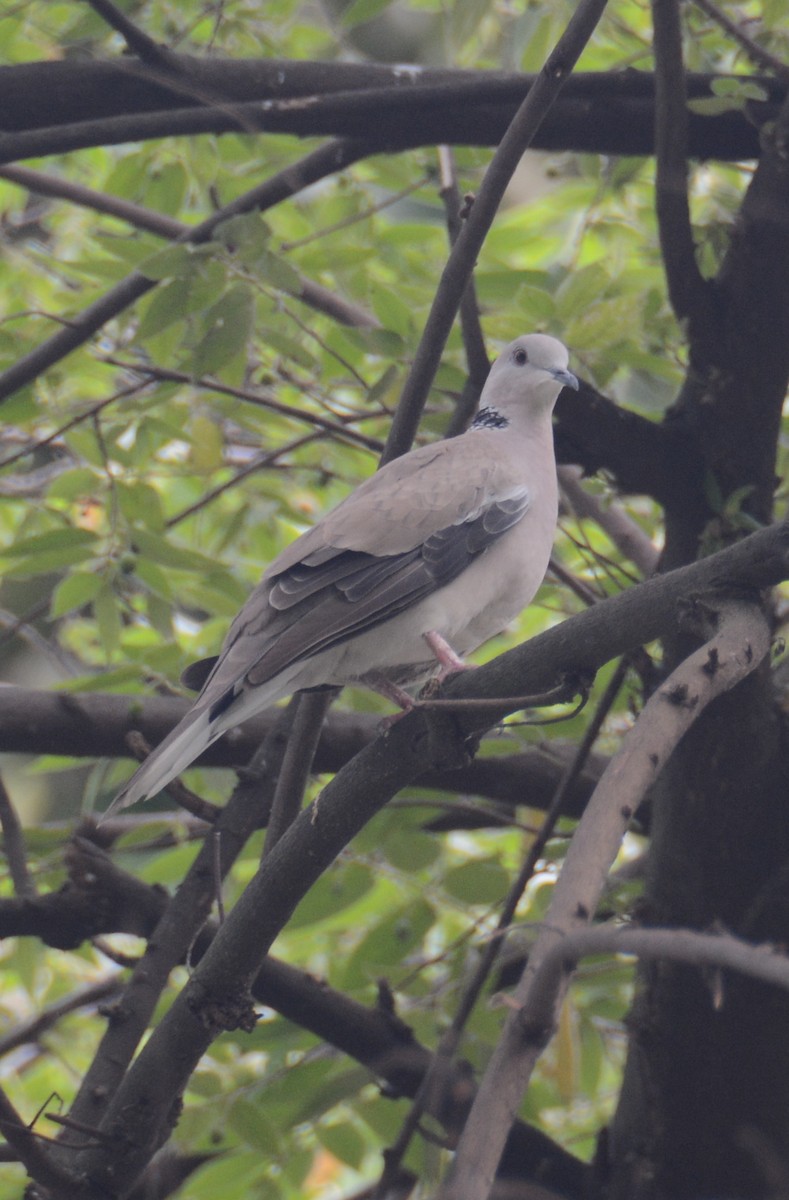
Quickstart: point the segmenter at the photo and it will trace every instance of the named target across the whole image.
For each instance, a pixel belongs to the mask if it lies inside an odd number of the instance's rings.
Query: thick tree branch
[[[578,392],[564,388],[556,404],[555,439],[558,462],[580,465],[589,475],[603,469],[612,476],[619,490],[626,493],[649,495],[662,505],[673,503],[686,508],[701,502],[703,478],[701,459],[695,441],[685,428],[668,423],[660,425],[615,404],[582,380]]]
[[[265,131],[360,137],[374,140],[380,148],[443,144],[497,145],[536,77],[527,75],[363,64],[197,58],[173,55],[181,70],[170,77],[130,58],[106,62],[67,61],[25,64],[0,68],[0,96],[6,133],[0,140],[0,159],[8,162],[29,155],[58,154],[83,147],[156,137],[257,128],[265,117]],[[631,72],[583,74],[573,79],[534,140],[535,148],[614,154],[649,155],[654,153],[655,83],[650,73]],[[750,103],[747,113],[734,110],[714,116],[688,115],[688,151],[693,157],[740,160],[759,157],[758,125],[772,118],[787,89],[769,75],[755,79],[769,97],[768,103]],[[710,98],[714,76],[688,76],[688,95],[693,98]],[[308,97],[309,104],[293,104],[292,100]],[[54,94],[59,98],[55,109],[48,99]]]
[[[127,735],[138,731],[149,744],[157,745],[192,706],[190,700],[155,696],[125,696],[114,693],[53,693],[11,686],[0,687],[0,752],[117,758],[130,757]],[[502,806],[498,820],[505,820],[516,807],[525,804],[538,810],[547,806],[565,767],[564,748],[553,743],[544,748],[534,746],[508,756],[479,757],[459,771],[429,771],[420,778],[420,787],[484,797]],[[318,774],[336,772],[376,737],[381,719],[377,716],[332,710],[324,722],[313,770]],[[277,720],[280,710],[271,709],[229,733],[197,760],[204,766],[240,767],[247,763]],[[433,828],[471,827],[495,822],[496,814],[478,805],[476,815],[460,812],[436,819]],[[567,810],[570,816],[579,816],[600,771],[597,764],[574,785]],[[112,830],[124,828],[137,817],[123,817],[112,823]],[[0,902],[0,936],[9,935],[2,925],[3,906]],[[267,816],[261,809],[260,821]]]
[[[115,1093],[147,1027],[172,968],[184,959],[209,916],[216,894],[216,889],[258,825],[258,804],[268,808],[285,751],[296,705],[280,713],[278,720],[259,749],[247,775],[234,790],[212,830],[213,837],[204,842],[178,890],[164,910],[117,1006],[91,1065],[84,1078],[71,1110],[71,1117],[93,1127],[98,1124],[107,1102]],[[146,1163],[168,1136],[167,1124],[176,1116],[168,1103],[163,1125],[149,1130],[140,1145]]]
[[[719,607],[719,629],[712,638],[677,668],[663,686],[649,699],[637,723],[608,766],[574,835],[547,913],[513,998],[514,1008],[486,1070],[456,1154],[445,1192],[453,1200],[487,1200],[503,1144],[539,1055],[555,1028],[559,1003],[569,983],[569,975],[554,971],[550,977],[554,989],[549,993],[539,975],[546,957],[566,934],[593,917],[609,871],[633,813],[683,735],[711,701],[756,669],[770,649],[770,629],[763,613],[757,605],[736,602]],[[535,1003],[533,989],[538,983]]]

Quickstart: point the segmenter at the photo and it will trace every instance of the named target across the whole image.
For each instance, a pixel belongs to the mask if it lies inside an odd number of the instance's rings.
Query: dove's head
[[[550,413],[561,389],[566,386],[578,390],[578,379],[568,368],[568,352],[563,344],[551,336],[540,334],[522,335],[506,347],[493,364],[482,392],[477,422],[496,425],[496,413],[502,416],[501,424],[507,424],[516,411],[523,414],[524,406],[530,411]]]

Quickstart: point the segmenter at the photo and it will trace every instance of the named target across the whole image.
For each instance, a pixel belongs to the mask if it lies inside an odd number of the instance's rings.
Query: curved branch
[[[617,405],[581,379],[579,390],[563,389],[556,404],[555,439],[558,462],[579,465],[590,474],[602,469],[611,474],[618,489],[625,493],[649,495],[665,507],[669,505],[695,510],[700,503],[704,506],[702,460],[694,439],[683,425],[670,423],[658,424]]]
[[[731,970],[789,991],[789,958],[771,945],[755,945],[729,934],[707,934],[688,929],[628,928],[606,926],[568,932],[547,952],[533,978],[529,1011],[530,1019],[551,1021],[556,997],[563,985],[563,975],[583,958],[600,954],[633,956],[643,961],[656,959],[687,963],[693,966]]]
[[[560,1001],[569,983],[569,974],[554,970],[548,974],[548,986],[539,976],[547,955],[578,923],[591,920],[607,877],[633,813],[681,738],[710,702],[751,673],[770,650],[770,628],[762,610],[754,604],[733,601],[718,608],[719,629],[707,643],[684,661],[647,703],[639,719],[608,766],[575,833],[538,938],[529,955],[527,966],[513,997],[514,1008],[486,1070],[454,1160],[445,1194],[456,1200],[487,1200],[502,1148],[539,1055],[554,1030]]]

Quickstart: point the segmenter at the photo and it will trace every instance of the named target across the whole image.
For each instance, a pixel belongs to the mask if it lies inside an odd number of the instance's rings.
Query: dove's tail
[[[155,795],[184,770],[209,746],[222,735],[227,726],[220,722],[211,720],[211,706],[206,706],[189,711],[181,721],[141,765],[104,814],[104,818]]]
[[[226,732],[289,693],[289,673],[284,673],[254,688],[242,687],[234,696],[232,688],[222,697],[211,702],[199,700],[137,770],[103,815],[104,818],[154,796],[190,765],[211,745]]]

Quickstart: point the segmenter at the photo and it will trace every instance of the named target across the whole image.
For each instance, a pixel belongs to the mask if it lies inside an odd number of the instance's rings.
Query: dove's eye
[[[517,347],[513,353],[513,359],[516,365],[522,366],[528,363],[528,355],[525,349],[521,347]]]

